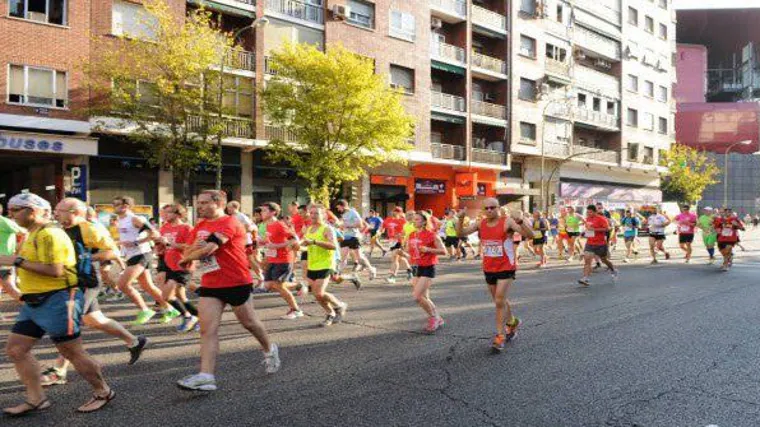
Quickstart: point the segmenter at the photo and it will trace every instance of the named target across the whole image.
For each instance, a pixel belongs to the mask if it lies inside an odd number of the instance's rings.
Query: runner
[[[544,268],[547,264],[547,257],[545,253],[545,246],[547,243],[547,234],[549,230],[549,225],[543,217],[543,213],[539,210],[535,210],[533,214],[532,226],[533,234],[533,247],[535,252],[539,257],[539,261],[536,268]]]
[[[690,263],[692,254],[692,245],[694,238],[695,229],[697,224],[697,217],[695,213],[690,212],[690,206],[685,204],[681,208],[681,213],[674,218],[678,227],[679,243],[680,247],[685,253],[685,263]]]
[[[387,251],[379,242],[379,232],[382,227],[383,220],[382,220],[377,212],[373,210],[370,210],[369,217],[364,221],[369,225],[370,241],[369,257],[372,258],[372,253],[375,247],[381,250],[382,256],[384,257]]]
[[[637,255],[635,248],[635,242],[638,236],[639,229],[641,228],[641,221],[633,213],[632,209],[627,209],[625,212],[625,216],[620,220],[623,228],[625,247],[626,245],[626,254],[623,261],[625,263],[629,263],[632,255]]]
[[[483,201],[484,219],[465,228],[464,223],[464,210],[458,216],[457,230],[460,236],[467,236],[478,231],[483,251],[483,269],[486,281],[495,306],[496,333],[491,346],[493,352],[500,352],[504,350],[506,342],[512,340],[516,335],[520,320],[514,316],[508,297],[509,289],[514,281],[517,268],[517,262],[512,242],[514,233],[518,233],[527,239],[533,239],[533,233],[529,226],[523,221],[521,212],[516,212],[512,217],[501,217],[498,199],[488,198]]]
[[[698,220],[698,225],[702,232],[703,242],[708,253],[709,257],[708,263],[711,264],[715,262],[715,247],[717,240],[717,234],[713,225],[715,217],[713,208],[708,206],[703,209],[703,213]]]
[[[338,270],[340,272],[348,260],[347,254],[350,254],[353,260],[362,267],[368,269],[369,273],[369,280],[375,280],[377,273],[376,268],[372,266],[368,259],[365,257],[361,248],[360,235],[361,231],[366,225],[359,214],[354,208],[350,207],[346,200],[341,199],[336,204],[337,211],[342,215],[341,219],[341,223],[344,239],[340,244],[341,250],[342,262]]]
[[[201,328],[201,364],[199,373],[185,377],[177,382],[179,388],[195,391],[213,391],[217,389],[215,377],[216,363],[219,347],[218,332],[225,307],[229,304],[241,325],[253,335],[264,350],[264,363],[266,372],[270,374],[278,371],[281,364],[277,345],[270,342],[266,329],[255,311],[252,300],[252,277],[248,268],[246,249],[246,233],[243,227],[236,219],[224,214],[224,208],[226,204],[226,195],[223,191],[208,190],[200,193],[197,199],[197,214],[200,221],[190,234],[188,242],[194,242],[185,251],[179,265],[185,269],[193,262],[197,261],[201,280],[199,309]],[[269,208],[274,208],[268,203],[261,213],[266,212],[267,219],[271,219]]]
[[[572,206],[567,206],[567,216],[565,220],[567,225],[567,231],[569,238],[569,256],[567,261],[569,262],[574,259],[576,251],[576,243],[580,236],[580,228],[583,223],[583,219],[575,210]],[[579,259],[581,256],[579,253]]]
[[[445,213],[445,217],[443,229],[444,229],[444,243],[451,262],[457,259],[457,251],[460,239],[457,234],[456,225],[457,222],[455,210],[451,209],[447,209]]]
[[[403,229],[406,223],[402,207],[396,207],[393,211],[392,216],[385,219],[380,233],[386,232],[389,241],[391,254],[390,276],[386,279],[389,284],[397,283],[395,277],[399,268],[399,264],[405,264],[407,271],[412,271],[408,261],[403,255],[403,250],[401,242],[403,238]]]
[[[2,410],[7,416],[17,417],[40,412],[52,407],[40,383],[41,374],[38,362],[32,352],[33,347],[45,335],[49,335],[61,355],[72,362],[77,372],[89,383],[93,390],[93,397],[86,403],[78,408],[77,412],[90,413],[103,408],[115,397],[115,393],[105,381],[99,365],[83,348],[80,333],[84,303],[84,296],[77,284],[76,266],[77,262],[74,246],[65,232],[50,222],[51,206],[47,201],[32,193],[15,195],[8,202],[10,214],[18,225],[27,229],[29,233],[19,252],[19,256],[0,256],[0,267],[16,267],[23,304],[11,332],[7,337],[6,352],[8,358],[13,364],[26,390],[25,403]]]
[[[554,213],[550,213],[548,218],[549,226],[549,235],[551,236],[551,240],[548,244],[557,248],[558,248],[559,223],[559,220]]]
[[[430,288],[435,277],[435,267],[438,262],[437,255],[446,255],[446,250],[441,239],[434,230],[431,218],[427,212],[418,212],[414,218],[415,229],[406,241],[406,249],[410,256],[414,274],[412,281],[413,295],[418,304],[428,315],[428,319],[425,331],[431,334],[444,325],[444,321],[438,313],[437,309],[430,297]]]
[[[585,223],[586,228],[585,235],[587,239],[584,251],[584,261],[583,276],[578,282],[585,287],[590,286],[590,276],[592,272],[592,261],[597,258],[608,267],[614,284],[617,281],[618,273],[609,259],[609,248],[608,235],[610,227],[607,218],[597,212],[597,205],[588,205]]]
[[[5,256],[15,256],[17,247],[18,236],[25,234],[25,231],[15,222],[10,219],[3,216],[3,208],[0,204],[0,257]],[[15,275],[13,267],[0,267],[0,293],[5,292],[16,302],[20,297],[20,293],[15,283]],[[0,321],[4,321],[5,317],[0,312]]]
[[[117,286],[140,309],[133,324],[141,325],[146,323],[155,316],[156,312],[148,308],[141,294],[136,291],[130,284],[136,280],[140,283],[142,289],[149,294],[164,311],[160,323],[168,323],[181,314],[173,308],[162,298],[160,290],[154,285],[149,268],[152,262],[152,250],[149,242],[161,236],[144,218],[134,214],[131,210],[135,203],[131,197],[121,196],[113,199],[113,208],[119,218],[118,223],[120,238],[119,242],[126,260],[126,268],[119,277]],[[145,238],[140,236],[146,234]]]
[[[163,298],[167,300],[172,307],[182,314],[182,322],[177,328],[177,332],[186,333],[192,331],[198,322],[197,311],[189,301],[184,301],[177,296],[180,290],[189,284],[192,278],[190,272],[182,268],[179,263],[183,253],[187,248],[192,227],[184,222],[188,211],[181,203],[172,205],[165,205],[162,210],[162,217],[165,221],[160,230],[161,237],[159,241],[165,248],[164,257],[165,261],[165,280],[161,289]]]
[[[718,234],[717,238],[718,248],[723,257],[723,263],[720,271],[727,271],[733,265],[733,248],[737,243],[739,239],[739,230],[744,230],[745,228],[741,220],[732,212],[730,208],[724,208],[722,215],[714,218],[714,228]]]
[[[658,262],[656,255],[657,251],[664,252],[666,260],[670,259],[670,253],[664,249],[664,243],[666,239],[665,228],[672,222],[664,215],[662,210],[658,209],[655,214],[651,215],[648,219],[650,253],[652,257],[652,264],[657,264]]]
[[[336,298],[333,294],[326,292],[331,274],[337,269],[336,254],[339,245],[335,234],[331,226],[325,224],[324,206],[313,204],[308,207],[311,223],[306,229],[302,244],[307,247],[308,255],[308,262],[307,279],[312,293],[320,305],[325,311],[327,318],[320,324],[324,327],[328,327],[335,323],[340,323],[344,318],[348,305]]]
[[[569,236],[567,230],[567,211],[565,208],[561,208],[559,218],[557,218],[557,233],[558,233],[556,241],[558,254],[558,259],[562,260],[565,259],[564,253],[566,249],[569,253],[569,248],[566,248],[566,245],[569,241]]]
[[[261,206],[261,216],[265,229],[265,234],[259,237],[259,246],[265,250],[266,268],[264,272],[264,287],[268,290],[275,289],[289,306],[289,311],[281,319],[292,320],[303,317],[303,313],[300,309],[297,301],[290,291],[287,283],[292,275],[292,270],[294,259],[293,248],[298,245],[298,239],[294,231],[288,227],[281,221],[277,219],[280,213],[280,207],[277,203],[268,202]]]

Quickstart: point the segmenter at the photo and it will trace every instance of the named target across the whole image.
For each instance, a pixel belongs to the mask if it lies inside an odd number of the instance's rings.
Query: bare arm
[[[207,242],[199,242],[194,245],[187,248],[184,253],[180,264],[184,264],[210,256],[219,249],[220,245],[219,244],[206,241]],[[223,244],[230,240],[228,237],[220,233],[214,233],[214,236]]]
[[[435,248],[423,247],[425,253],[432,253],[438,255],[446,255],[447,253],[444,245],[442,239],[438,236],[436,235],[434,243],[435,244]]]
[[[530,226],[522,219],[519,223],[512,218],[508,218],[505,222],[506,229],[511,230],[520,234],[523,238],[527,239],[531,239],[534,237],[534,233]]]
[[[479,223],[475,221],[470,225],[468,227],[464,227],[464,215],[459,215],[456,224],[456,229],[458,237],[466,237],[478,231],[479,229]]]
[[[66,271],[65,266],[61,263],[55,263],[49,264],[24,260],[18,268],[44,276],[56,278],[63,277]],[[16,258],[15,256],[0,256],[0,266],[12,266]]]

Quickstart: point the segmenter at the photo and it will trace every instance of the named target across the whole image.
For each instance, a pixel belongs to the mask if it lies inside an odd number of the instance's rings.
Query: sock
[[[714,248],[707,248],[707,251],[710,257],[713,258],[714,256],[714,250],[715,252]]]
[[[181,301],[175,299],[167,302],[175,309],[183,315],[188,314],[188,311],[185,306]]]
[[[135,337],[131,344],[128,345],[128,348],[132,348],[136,347],[139,343],[139,341],[137,337]]]
[[[198,316],[198,312],[196,306],[195,308],[194,304],[189,301],[183,303],[187,311],[192,315],[197,317]]]

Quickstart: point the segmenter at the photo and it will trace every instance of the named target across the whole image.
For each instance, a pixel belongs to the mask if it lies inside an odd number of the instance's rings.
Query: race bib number
[[[733,230],[730,228],[723,228],[721,232],[722,236],[726,237],[730,237],[733,236]]]
[[[683,233],[689,233],[691,231],[691,227],[687,225],[681,225],[680,227],[680,231]]]
[[[534,231],[534,238],[537,239],[541,239],[543,236],[542,232],[540,231]]]
[[[200,273],[204,275],[210,273],[220,270],[220,267],[215,256],[211,255],[213,256],[206,257],[199,260],[197,269]]]
[[[633,228],[629,226],[625,226],[624,229],[625,232],[632,232],[633,230]]]
[[[586,230],[585,233],[585,237],[590,238],[595,237],[595,231],[593,230]]]
[[[268,258],[273,258],[277,257],[277,250],[275,249],[267,249],[263,252],[265,252],[265,256]]]
[[[489,257],[496,258],[504,256],[504,246],[499,243],[486,243],[483,247],[483,257]]]

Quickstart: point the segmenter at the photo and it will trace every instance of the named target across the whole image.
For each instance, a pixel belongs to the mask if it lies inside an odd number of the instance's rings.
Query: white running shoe
[[[182,389],[194,391],[215,391],[217,388],[214,375],[209,374],[200,373],[188,376],[178,381],[177,384]]]
[[[281,361],[279,357],[279,350],[277,344],[271,343],[271,352],[264,352],[264,359],[262,362],[263,366],[264,364],[266,373],[271,374],[276,373],[280,369],[281,365]]]
[[[293,309],[289,310],[287,314],[281,317],[281,319],[286,320],[294,320],[296,319],[304,316],[304,313],[300,310],[291,310]]]
[[[375,280],[377,276],[377,268],[375,267],[371,267],[369,270],[369,280]]]
[[[391,284],[395,284],[396,282],[396,280],[394,276],[389,276],[386,280],[387,283]]]

